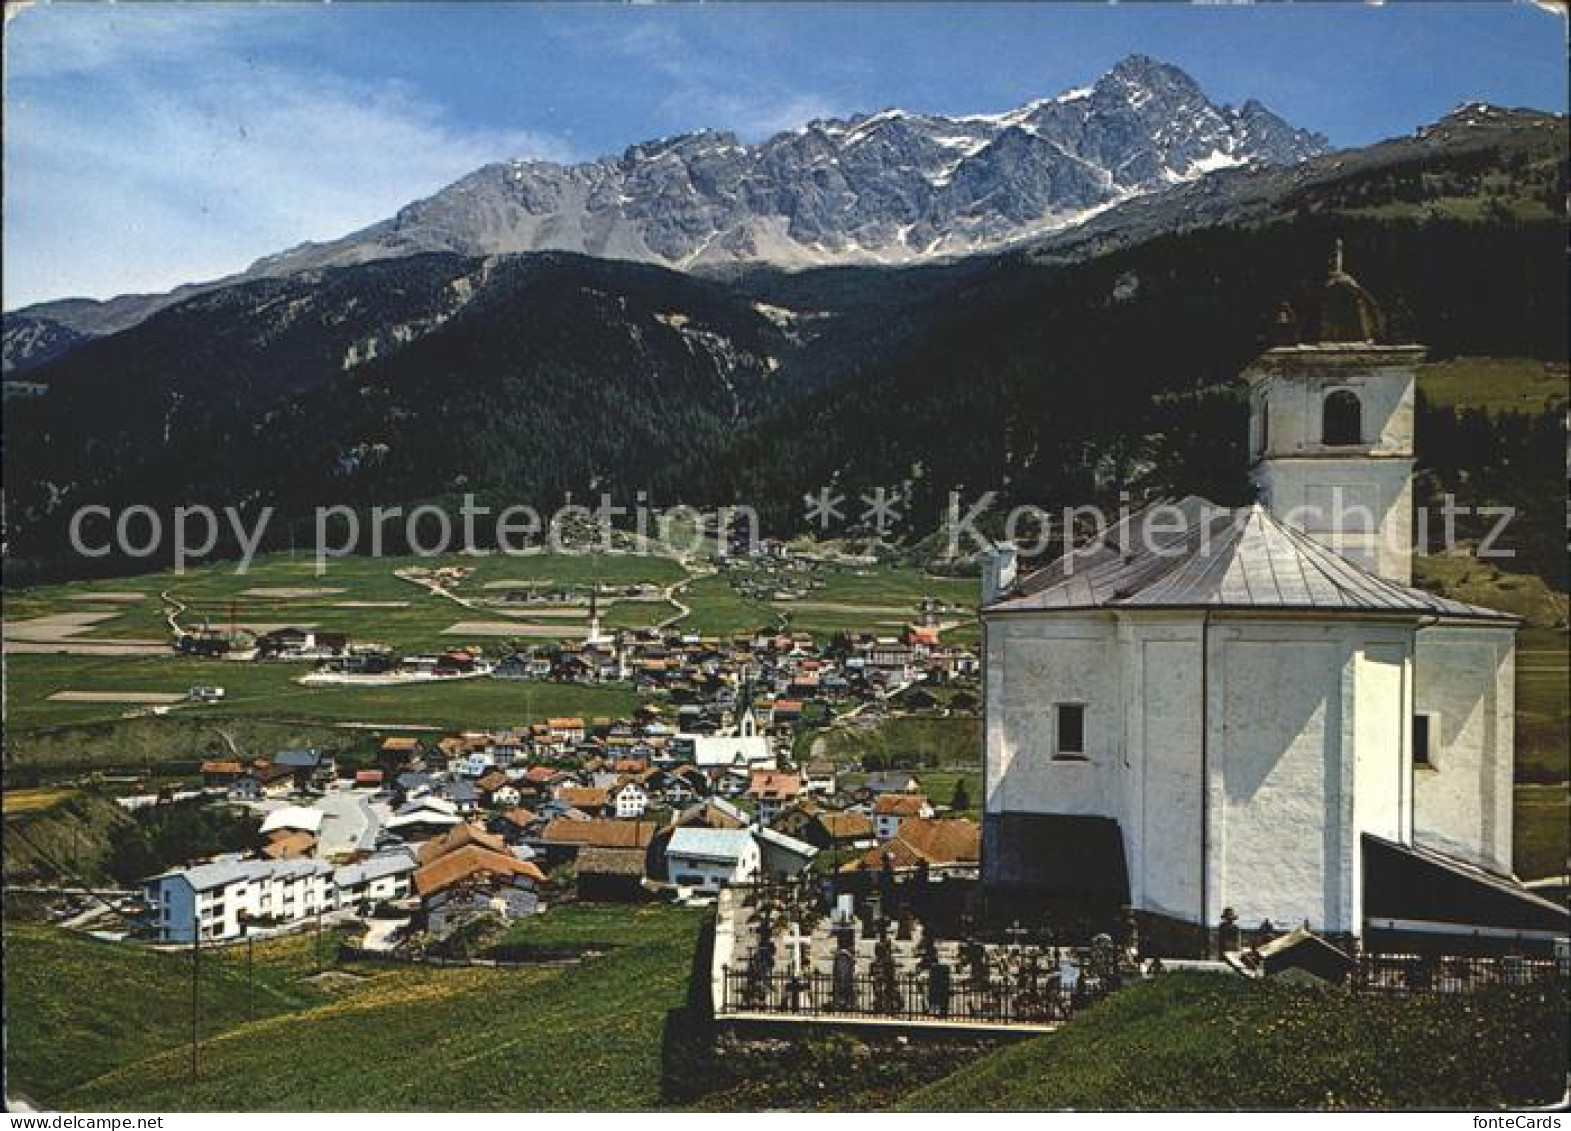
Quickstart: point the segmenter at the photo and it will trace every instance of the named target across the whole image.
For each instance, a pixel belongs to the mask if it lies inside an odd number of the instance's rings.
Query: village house
[[[200,769],[204,786],[211,788],[216,787],[230,787],[246,772],[244,765],[239,760],[209,760],[202,763]]]
[[[557,789],[572,782],[572,776],[560,768],[550,766],[536,765],[528,768],[521,781],[521,788],[526,793],[531,793],[540,798],[551,797]]]
[[[778,879],[786,879],[799,875],[811,866],[820,851],[815,846],[776,829],[765,827],[759,827],[752,830],[760,852],[760,871],[762,875]]]
[[[505,810],[491,819],[490,827],[510,843],[516,843],[526,838],[542,820],[535,811],[522,807],[514,807]]]
[[[405,771],[394,778],[394,795],[401,803],[434,793],[438,784],[437,778],[432,774],[421,771]]]
[[[712,797],[689,807],[678,814],[673,821],[674,826],[717,828],[745,828],[753,822],[747,812],[723,798]]]
[[[574,860],[583,848],[592,847],[634,849],[644,850],[648,847],[658,828],[653,822],[636,820],[596,819],[577,819],[562,817],[550,821],[540,833],[538,839],[529,843],[539,851],[550,866]]]
[[[609,789],[609,801],[615,816],[620,819],[633,819],[642,817],[649,806],[649,795],[643,786],[636,780],[627,780]]]
[[[914,817],[902,821],[900,832],[893,839],[879,844],[843,866],[840,870],[849,872],[891,870],[896,872],[925,871],[930,874],[953,873],[975,877],[980,861],[982,848],[980,827],[974,822],[961,818],[938,819]]]
[[[752,834],[747,829],[712,829],[681,827],[675,829],[666,845],[665,854],[667,875],[673,885],[703,894],[716,893],[723,885],[748,881],[757,876],[761,861],[760,849]]]
[[[463,822],[457,808],[452,802],[431,794],[423,794],[399,807],[385,823],[384,828],[387,833],[408,841],[421,840],[438,835]]]
[[[488,807],[500,809],[511,809],[516,807],[521,803],[523,796],[518,786],[505,779],[484,795],[485,802]]]
[[[281,830],[267,838],[260,851],[260,855],[267,859],[294,859],[308,857],[314,854],[317,844],[317,838],[313,833],[297,830]]]
[[[803,792],[826,797],[833,797],[837,791],[838,774],[834,763],[825,761],[813,761],[805,764],[801,770]]]
[[[418,759],[423,752],[419,738],[406,736],[389,736],[383,740],[379,749],[384,761],[394,766],[406,765]]]
[[[915,655],[912,648],[897,639],[880,638],[868,651],[868,665],[887,685],[909,683],[914,677]]]
[[[474,915],[490,913],[509,920],[542,911],[537,890],[546,877],[534,863],[516,858],[502,846],[500,850],[474,837],[459,847],[452,847],[424,859],[413,875],[413,888],[420,898],[427,929],[437,936]]]
[[[578,744],[586,738],[584,719],[576,717],[548,718],[546,725],[548,734],[556,741],[568,744]]]
[[[611,806],[609,790],[599,787],[589,787],[574,785],[564,785],[556,790],[554,796],[555,800],[591,816],[604,816]]]
[[[263,819],[259,832],[262,837],[266,838],[281,832],[305,832],[315,837],[319,834],[324,818],[323,810],[300,806],[286,806],[269,812]]]
[[[649,893],[643,883],[646,864],[646,853],[643,849],[590,846],[580,849],[574,866],[576,891],[581,900],[608,902],[631,902],[648,898]]]
[[[337,775],[336,761],[333,756],[316,749],[284,750],[273,757],[272,764],[276,767],[286,769],[293,775],[294,787],[299,791],[323,785],[333,780]]]
[[[802,778],[795,772],[773,770],[753,770],[744,796],[752,803],[758,822],[769,825],[783,809],[795,802],[802,789]]]
[[[803,709],[801,699],[775,699],[769,706],[768,715],[771,727],[778,731],[787,731],[801,720]]]
[[[330,909],[335,905],[330,864],[310,859],[267,860],[220,858],[211,862],[160,873],[143,881],[143,899],[148,911],[146,922],[160,943],[189,943],[199,937],[203,942],[240,938],[247,926],[286,926]]]
[[[759,733],[715,734],[680,733],[672,737],[669,748],[672,761],[687,761],[702,769],[716,769],[761,767],[772,768],[776,763],[769,737]]]
[[[934,810],[925,795],[911,793],[885,793],[877,796],[873,801],[872,810],[875,838],[880,841],[890,840],[898,835],[903,821],[909,818],[931,818],[934,814]]]
[[[237,800],[250,801],[281,798],[293,792],[295,785],[295,772],[287,766],[276,766],[263,760],[252,765],[250,770],[233,782],[229,790],[229,795]]]
[[[471,778],[480,778],[495,770],[498,765],[497,756],[491,748],[468,751],[450,761],[449,771]]]
[[[920,781],[906,770],[882,770],[867,774],[862,785],[856,792],[858,799],[870,804],[877,796],[888,793],[906,794],[920,792],[921,788]]]
[[[333,876],[338,907],[367,911],[382,903],[406,898],[412,890],[412,876],[417,866],[416,857],[406,848],[400,848],[370,856],[363,860],[337,868]]]
[[[472,780],[461,776],[438,784],[437,792],[454,806],[458,813],[468,815],[477,811],[481,804],[481,793]]]

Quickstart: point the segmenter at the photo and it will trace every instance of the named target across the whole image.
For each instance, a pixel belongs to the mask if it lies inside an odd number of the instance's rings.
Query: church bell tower
[[[1286,305],[1277,323],[1277,342],[1245,370],[1251,401],[1249,441],[1252,475],[1261,502],[1276,517],[1381,577],[1403,584],[1410,584],[1413,531],[1414,404],[1417,367],[1427,354],[1423,345],[1389,343],[1384,314],[1372,296],[1346,271],[1339,239],[1312,323],[1302,326]]]

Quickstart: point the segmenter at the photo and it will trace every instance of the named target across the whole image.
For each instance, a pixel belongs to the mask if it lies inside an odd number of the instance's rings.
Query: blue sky
[[[618,151],[630,143],[705,126],[732,129],[750,141],[809,120],[889,107],[951,113],[992,112],[1089,82],[1125,55],[1140,51],[1188,69],[1217,102],[1258,98],[1289,120],[1350,146],[1409,131],[1467,100],[1565,110],[1565,20],[1529,2],[1472,4],[1126,5],[610,6],[554,5],[45,5],[10,15],[6,37],[4,307],[69,295],[100,297],[215,277],[302,240],[331,238],[374,221],[488,161],[522,156],[576,161]]]

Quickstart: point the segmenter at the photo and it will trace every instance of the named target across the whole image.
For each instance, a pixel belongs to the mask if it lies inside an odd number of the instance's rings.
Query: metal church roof
[[[1093,542],[1024,577],[997,600],[983,608],[983,613],[1108,608],[1301,610],[1334,613],[1388,613],[1513,623],[1518,619],[1509,614],[1444,598],[1379,577],[1276,519],[1262,505],[1226,509],[1196,495],[1131,514]]]

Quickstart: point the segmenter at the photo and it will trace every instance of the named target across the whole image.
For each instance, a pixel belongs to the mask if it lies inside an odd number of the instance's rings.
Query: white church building
[[[1386,344],[1379,307],[1343,269],[1338,250],[1311,340],[1272,347],[1249,366],[1252,471],[1260,502],[1247,508],[1223,508],[1196,497],[1148,508],[1044,569],[1017,577],[1012,549],[995,550],[984,570],[985,693],[984,876],[990,900],[1008,906],[1131,907],[1147,929],[1198,942],[1230,911],[1242,927],[1300,925],[1377,945],[1476,945],[1502,940],[1538,947],[1565,933],[1566,911],[1526,893],[1511,877],[1516,618],[1411,588],[1415,377],[1423,346]]]

